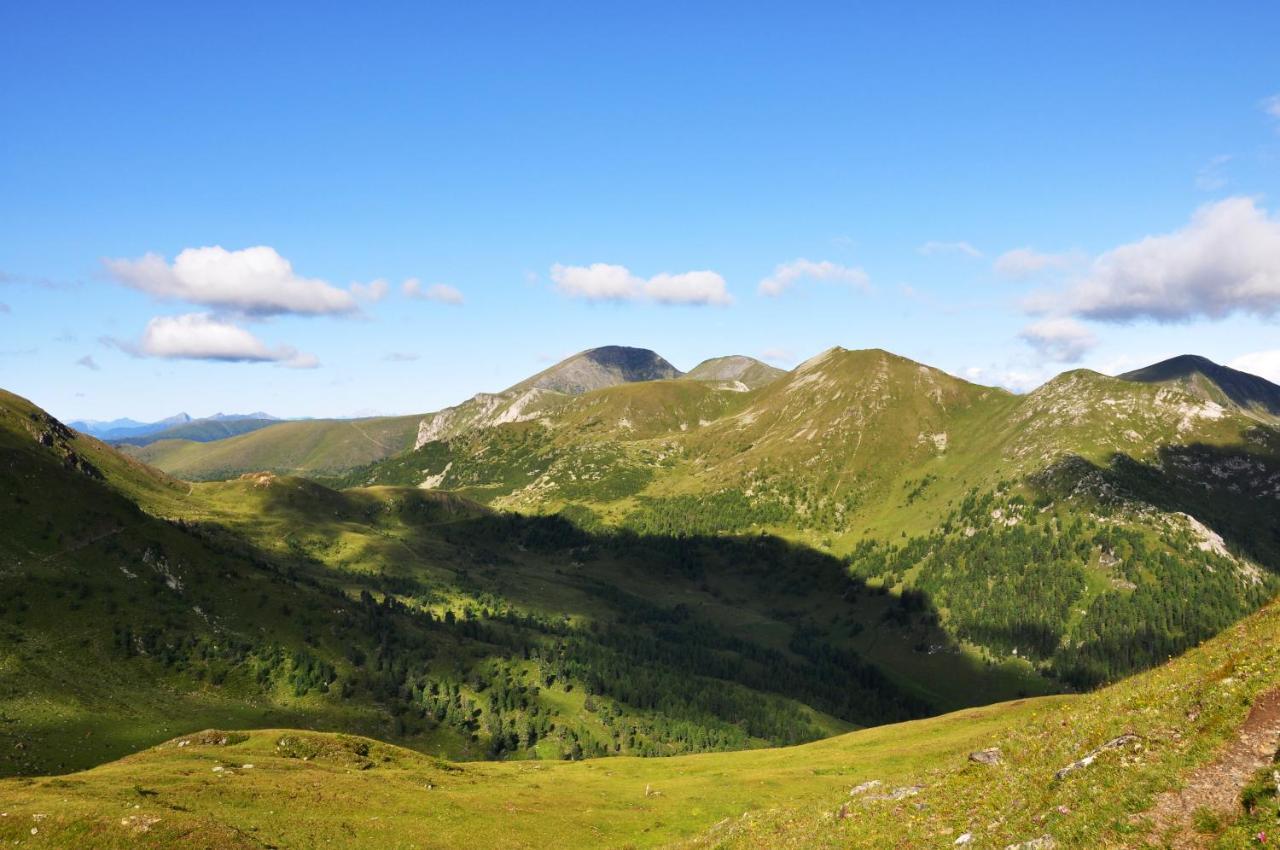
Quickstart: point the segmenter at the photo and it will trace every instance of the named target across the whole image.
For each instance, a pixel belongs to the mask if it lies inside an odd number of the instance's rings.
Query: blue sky
[[[1261,2],[1216,4],[1036,4],[455,4],[450,8],[416,4],[4,4],[0,26],[0,384],[69,419],[265,410],[287,417],[428,411],[511,383],[580,348],[613,343],[652,347],[683,369],[716,354],[747,353],[787,366],[830,346],[886,348],[972,379],[1022,389],[1076,365],[1112,372],[1189,350],[1280,378],[1280,332],[1280,7]]]

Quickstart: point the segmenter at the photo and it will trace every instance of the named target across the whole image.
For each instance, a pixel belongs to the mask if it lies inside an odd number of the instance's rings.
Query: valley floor
[[[1267,708],[1280,692],[1280,608],[1274,603],[1214,639],[1163,666],[1087,696],[1028,699],[860,731],[801,746],[665,758],[453,763],[359,737],[285,730],[191,734],[94,769],[65,776],[0,780],[0,838],[6,846],[96,847],[339,847],[415,848],[498,847],[951,847],[1258,847],[1257,833],[1276,825],[1277,803],[1270,764],[1280,730]],[[985,764],[969,756],[988,747],[999,749]]]

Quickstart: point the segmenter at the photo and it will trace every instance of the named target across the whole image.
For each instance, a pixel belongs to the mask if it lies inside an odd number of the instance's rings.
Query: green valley
[[[51,789],[70,789],[69,804],[35,826],[56,843],[120,844],[196,835],[209,846],[301,845],[341,832],[345,846],[445,846],[496,824],[476,820],[485,803],[508,807],[521,835],[489,834],[490,846],[602,845],[817,846],[898,834],[909,847],[954,833],[983,834],[982,847],[1044,828],[1068,843],[1125,842],[1154,795],[1232,734],[1240,703],[1213,696],[1212,723],[1183,741],[1142,751],[1140,781],[1097,770],[1126,789],[1105,815],[1028,822],[995,813],[1017,795],[1036,797],[1028,811],[1079,808],[1079,788],[1035,785],[1049,763],[1185,708],[1164,681],[1204,694],[1205,665],[1222,665],[1222,633],[1246,617],[1248,639],[1270,627],[1280,559],[1280,437],[1265,389],[1199,365],[1120,379],[1069,372],[1024,397],[969,383],[885,352],[832,350],[785,374],[727,357],[680,376],[655,354],[586,352],[519,385],[422,418],[282,422],[209,442],[160,441],[123,452],[71,430],[18,396],[0,398],[4,602],[0,649],[0,766],[19,817],[41,813]],[[1004,790],[974,802],[987,767],[965,766],[964,756],[994,741],[1011,753],[999,769]],[[286,825],[271,818],[317,782],[333,795]],[[1250,689],[1268,687],[1269,668],[1249,656]],[[402,820],[421,812],[435,827],[423,834]],[[376,822],[352,821],[356,799]],[[245,802],[216,803],[229,788]]]

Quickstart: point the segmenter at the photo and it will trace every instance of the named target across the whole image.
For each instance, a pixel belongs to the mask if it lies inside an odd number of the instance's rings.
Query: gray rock
[[[1127,733],[1110,740],[1092,751],[1080,759],[1058,770],[1055,774],[1055,779],[1059,780],[1076,771],[1089,766],[1105,751],[1118,749],[1138,741],[1138,736],[1132,733]]]
[[[972,762],[992,766],[1002,763],[1002,751],[997,747],[993,747],[970,753],[968,759]]]
[[[1050,850],[1056,847],[1056,842],[1051,836],[1047,834],[1043,836],[1019,843],[1007,845],[1006,850]]]

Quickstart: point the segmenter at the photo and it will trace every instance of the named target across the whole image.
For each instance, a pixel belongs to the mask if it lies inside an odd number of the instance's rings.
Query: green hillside
[[[461,498],[413,489],[377,488],[337,492],[307,480],[262,473],[227,482],[194,484],[173,480],[68,429],[22,399],[6,395],[0,405],[0,433],[6,501],[0,508],[6,583],[0,649],[5,675],[0,681],[0,774],[46,773],[84,767],[200,726],[308,726],[369,734],[453,758],[557,759],[610,754],[659,755],[793,743],[845,730],[1055,687],[1019,663],[993,664],[948,641],[931,612],[852,579],[838,559],[774,538],[682,538],[588,533],[560,519],[497,514]]]
[[[856,576],[937,611],[946,634],[988,660],[1025,662],[1062,685],[1091,686],[1143,669],[1213,634],[1271,597],[1280,565],[1280,432],[1249,406],[1211,401],[1195,388],[1107,377],[1087,371],[1066,372],[1025,397],[975,385],[886,352],[835,349],[755,391],[733,392],[685,380],[627,384],[578,395],[539,420],[470,428],[338,479],[343,484],[391,483],[447,489],[492,505],[532,513],[561,512],[585,527],[670,536],[773,532],[842,558]]]
[[[141,436],[124,438],[112,441],[118,444],[142,447],[163,440],[178,440],[200,442],[212,442],[247,433],[278,424],[280,420],[270,419],[235,418],[237,419],[201,419],[168,428]]]
[[[138,753],[72,779],[76,802],[38,821],[62,844],[200,835],[210,846],[301,845],[338,830],[349,845],[449,846],[476,834],[495,846],[652,846],[690,840],[696,846],[948,846],[967,831],[980,846],[1004,846],[1048,834],[1070,847],[1141,843],[1148,809],[1163,830],[1192,816],[1153,797],[1210,756],[1273,676],[1268,646],[1277,615],[1266,605],[1280,585],[1280,433],[1255,405],[1203,384],[1068,372],[1025,397],[975,385],[886,352],[832,350],[753,390],[688,378],[630,381],[573,395],[539,388],[477,398],[431,417],[281,424],[199,447],[191,463],[235,466],[272,453],[310,469],[310,479],[264,469],[218,481],[184,482],[70,430],[21,398],[0,395],[0,525],[11,532],[0,540],[0,775],[33,776],[77,770]],[[1192,824],[1230,847],[1259,816],[1239,821],[1235,799]],[[1086,784],[1051,773],[1127,731],[1140,737],[1099,755]],[[966,763],[967,752],[994,743],[1004,751],[992,792],[992,766]],[[371,433],[401,447],[352,470]],[[501,830],[477,813],[497,800],[521,830]],[[11,788],[46,806],[51,779]],[[187,738],[203,728],[274,730],[256,734]],[[244,801],[228,806],[221,790],[244,777]],[[311,814],[276,824],[287,799]],[[333,797],[307,797],[293,781],[332,788]],[[1036,697],[1117,683],[1083,697]],[[849,788],[878,778],[885,788],[849,796]],[[191,743],[137,752],[175,737]],[[1089,793],[1108,798],[1086,814]],[[429,834],[405,825],[428,817]]]
[[[264,470],[284,474],[331,475],[412,449],[421,416],[405,416],[367,419],[294,421],[277,423],[240,435],[208,442],[185,439],[164,439],[139,447],[123,447],[132,455],[173,475],[190,480],[208,480],[234,477],[249,471]]]
[[[300,847],[387,848],[680,847],[691,848],[864,847],[1089,848],[1102,847],[1257,847],[1256,833],[1273,828],[1277,803],[1270,763],[1280,729],[1280,610],[1271,605],[1215,639],[1148,673],[1087,696],[1016,701],[930,719],[860,731],[797,747],[650,759],[453,764],[365,738],[282,729],[188,734],[119,761],[67,777],[0,781],[0,839],[63,847]]]
[[[732,355],[705,360],[681,377],[686,380],[703,381],[742,391],[756,389],[784,376],[786,371],[769,365],[753,358],[740,355]]]

